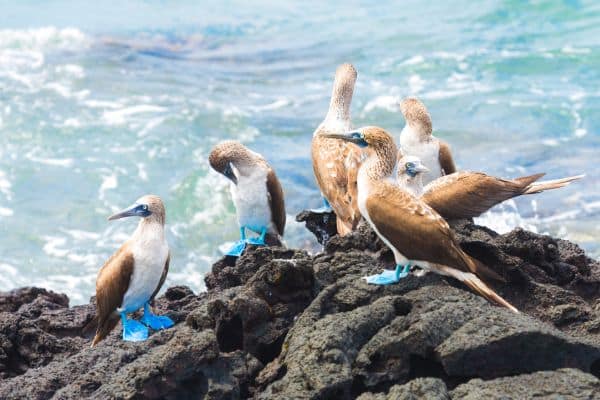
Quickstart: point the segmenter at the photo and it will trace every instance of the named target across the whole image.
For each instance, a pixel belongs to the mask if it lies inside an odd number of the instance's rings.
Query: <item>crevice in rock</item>
[[[600,359],[598,359],[591,364],[590,369],[590,373],[600,379]]]
[[[442,379],[450,390],[461,384],[469,381],[472,377],[465,377],[449,376],[444,369],[440,362],[430,357],[425,357],[415,354],[411,354],[409,360],[410,368],[408,381],[418,378],[425,377],[432,377]]]
[[[255,356],[265,365],[274,360],[281,352],[282,346],[286,336],[287,332],[286,330],[286,334],[281,335],[279,338],[272,343],[268,344],[260,345]]]
[[[220,321],[216,328],[216,336],[220,351],[225,352],[229,352],[243,349],[243,342],[244,338],[243,327],[243,323],[239,315],[235,315],[230,319]]]

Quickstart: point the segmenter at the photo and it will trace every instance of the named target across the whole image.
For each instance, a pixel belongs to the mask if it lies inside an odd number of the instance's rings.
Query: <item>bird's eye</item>
[[[362,133],[358,132],[354,132],[352,135],[353,138],[358,139],[364,139],[364,135]]]
[[[143,205],[142,208],[145,212],[146,211],[148,210],[148,206],[147,205]]]
[[[409,162],[405,164],[406,169],[412,169],[414,168],[414,164],[410,162]]]

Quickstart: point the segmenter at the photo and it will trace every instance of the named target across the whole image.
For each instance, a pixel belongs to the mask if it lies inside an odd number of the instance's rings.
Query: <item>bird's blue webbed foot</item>
[[[323,202],[323,206],[319,208],[315,209],[310,209],[311,212],[319,214],[329,213],[333,211],[330,204],[326,198],[324,197],[322,197]]]
[[[227,256],[240,257],[244,250],[245,250],[247,238],[246,240],[245,229],[245,227],[241,227],[240,230],[240,235],[241,239],[236,242],[235,243],[227,252],[225,255]]]
[[[127,318],[125,313],[121,313],[121,317],[123,328],[123,332],[122,336],[124,341],[134,341],[134,342],[147,340],[148,336],[148,328],[140,322]]]
[[[174,322],[167,316],[158,316],[153,314],[148,303],[144,304],[144,313],[141,322],[146,325],[155,330],[160,330],[169,328],[173,326]]]
[[[404,266],[397,265],[395,270],[384,270],[382,273],[369,276],[363,277],[367,283],[371,284],[380,285],[388,285],[398,283],[400,279],[404,278],[409,275],[410,269],[410,263]]]
[[[268,230],[265,228],[263,228],[259,237],[255,237],[249,238],[245,241],[249,244],[258,245],[265,245],[266,231]]]

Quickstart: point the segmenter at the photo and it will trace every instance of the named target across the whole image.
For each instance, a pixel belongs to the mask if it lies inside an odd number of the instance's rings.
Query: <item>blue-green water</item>
[[[284,184],[289,220],[301,209],[320,205],[312,173],[309,150],[312,132],[326,113],[334,70],[341,62],[353,62],[359,73],[352,109],[355,125],[378,124],[398,135],[404,123],[396,105],[403,96],[418,95],[432,111],[435,132],[451,144],[459,167],[510,177],[545,171],[550,179],[585,172],[586,179],[561,190],[515,200],[479,220],[502,232],[520,226],[574,240],[596,257],[600,256],[600,172],[598,168],[600,134],[600,3],[567,1],[444,2],[427,5],[415,1],[384,5],[347,1],[341,5],[306,2],[296,3],[227,1],[215,3],[155,1],[114,2],[27,1],[0,3],[0,277],[0,290],[33,284],[68,293],[74,303],[85,302],[93,293],[97,269],[134,229],[136,221],[107,222],[105,217],[146,193],[156,193],[166,201],[172,261],[168,284],[185,284],[202,291],[204,274],[220,254],[219,245],[238,236],[226,180],[209,169],[206,159],[211,146],[223,139],[238,139],[268,157]],[[302,227],[290,221],[286,239],[289,245],[316,249],[315,244]]]

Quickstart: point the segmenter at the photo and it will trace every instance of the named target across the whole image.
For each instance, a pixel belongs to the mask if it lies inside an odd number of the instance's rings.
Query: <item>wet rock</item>
[[[336,217],[335,213],[331,212],[317,213],[310,210],[305,210],[296,215],[296,222],[304,222],[307,229],[314,234],[318,242],[323,245],[337,234]]]
[[[545,371],[485,381],[479,379],[475,379],[454,389],[450,394],[453,399],[474,400],[485,399],[494,400],[517,399],[521,400],[542,399],[542,398],[571,400],[594,399],[600,398],[600,381],[592,375],[573,369],[560,369],[555,371]]]

